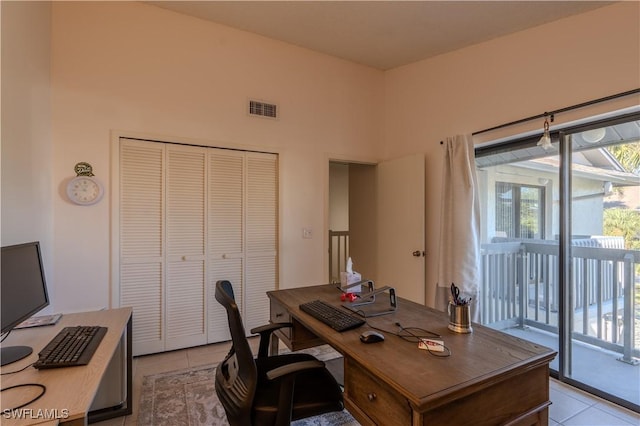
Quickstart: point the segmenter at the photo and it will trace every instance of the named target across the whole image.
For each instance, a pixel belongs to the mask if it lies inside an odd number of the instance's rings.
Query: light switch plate
[[[306,239],[311,239],[313,235],[312,234],[312,229],[310,228],[303,228],[303,238]]]

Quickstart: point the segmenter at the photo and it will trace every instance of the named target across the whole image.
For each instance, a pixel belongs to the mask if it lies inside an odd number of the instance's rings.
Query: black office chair
[[[226,309],[232,340],[232,348],[216,370],[215,385],[216,392],[225,410],[230,426],[280,426],[289,425],[292,421],[333,411],[341,411],[344,407],[341,388],[322,362],[311,355],[294,353],[282,355],[268,356],[269,340],[273,331],[283,327],[291,327],[290,323],[275,323],[252,329],[251,334],[260,334],[260,343],[257,359],[253,356],[235,299],[232,286],[229,281],[223,280],[216,283],[215,298]]]

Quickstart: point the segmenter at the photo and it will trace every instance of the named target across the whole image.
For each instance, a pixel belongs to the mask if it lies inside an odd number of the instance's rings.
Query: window
[[[545,187],[505,182],[495,182],[495,189],[496,196],[495,201],[495,235],[510,238],[530,238],[540,239],[544,237]]]

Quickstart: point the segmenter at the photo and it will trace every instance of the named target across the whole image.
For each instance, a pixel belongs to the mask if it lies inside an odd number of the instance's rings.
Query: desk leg
[[[276,333],[272,333],[270,339],[269,354],[270,356],[277,355],[279,351],[279,338],[274,334]]]
[[[415,426],[423,426],[425,422],[424,418],[422,414],[414,410],[412,413],[412,425]]]
[[[133,409],[132,400],[133,371],[132,350],[132,324],[133,314],[132,314],[127,324],[127,356],[126,354],[127,362],[127,389],[126,412],[122,413],[124,415],[128,415],[132,414],[132,407]]]
[[[88,423],[93,423],[113,418],[132,414],[132,363],[132,316],[130,316],[126,328],[126,392],[127,394],[125,403],[119,406],[111,408],[106,408],[94,411],[88,413]]]

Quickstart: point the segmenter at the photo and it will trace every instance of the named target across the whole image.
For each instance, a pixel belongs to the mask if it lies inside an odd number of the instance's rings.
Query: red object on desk
[[[358,296],[354,293],[347,293],[343,292],[341,295],[341,301],[347,301],[352,302],[356,300]]]

